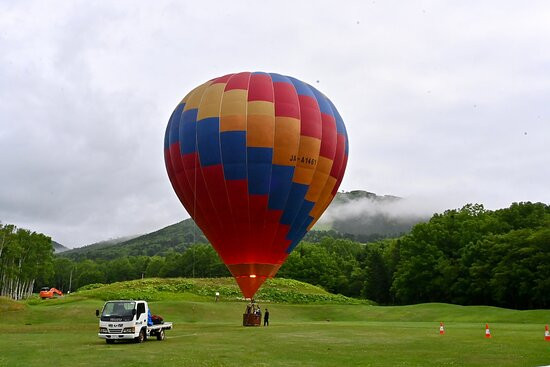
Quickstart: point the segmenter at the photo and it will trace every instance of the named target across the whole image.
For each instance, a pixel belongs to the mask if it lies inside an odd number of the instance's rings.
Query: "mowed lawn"
[[[384,307],[361,305],[304,305],[270,304],[271,324],[268,328],[243,328],[240,324],[244,304],[233,302],[220,302],[164,301],[151,303],[153,312],[164,316],[165,320],[174,322],[174,330],[167,332],[167,339],[161,342],[152,339],[142,344],[121,343],[110,346],[97,337],[98,322],[94,310],[102,307],[103,301],[73,297],[44,301],[35,305],[18,305],[18,311],[0,307],[0,319],[2,327],[0,342],[0,366],[90,366],[105,365],[128,366],[364,366],[537,366],[550,364],[550,342],[544,340],[544,324],[550,322],[550,312],[545,310],[518,311],[487,307],[466,307],[442,304],[431,304],[397,307]],[[488,321],[494,338],[484,339],[484,326]],[[439,321],[445,321],[447,333],[439,336]]]

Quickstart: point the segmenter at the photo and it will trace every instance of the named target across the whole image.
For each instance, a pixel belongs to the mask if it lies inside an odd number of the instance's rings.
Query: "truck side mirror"
[[[96,313],[96,317],[99,317],[99,311],[97,308],[95,312]]]

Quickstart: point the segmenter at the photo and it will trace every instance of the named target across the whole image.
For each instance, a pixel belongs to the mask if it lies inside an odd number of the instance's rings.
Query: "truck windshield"
[[[110,319],[116,319],[120,318],[125,320],[119,320],[122,321],[131,320],[133,317],[132,311],[135,307],[135,302],[108,302],[105,306],[101,315],[101,319],[107,319],[104,321],[116,321]]]

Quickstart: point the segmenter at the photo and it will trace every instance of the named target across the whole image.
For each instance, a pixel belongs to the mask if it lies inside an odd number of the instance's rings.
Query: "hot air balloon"
[[[166,167],[170,181],[181,203],[203,232],[237,281],[244,297],[251,298],[267,278],[273,277],[297,244],[316,222],[335,196],[344,174],[348,155],[348,138],[342,118],[331,101],[314,87],[294,78],[273,73],[255,72],[243,72],[212,79],[189,92],[177,106],[170,117],[166,131],[164,149]]]

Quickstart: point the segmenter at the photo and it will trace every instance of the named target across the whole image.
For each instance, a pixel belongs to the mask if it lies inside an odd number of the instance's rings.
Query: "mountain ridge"
[[[425,219],[420,217],[402,221],[388,216],[381,212],[370,213],[364,210],[357,211],[355,207],[374,204],[382,206],[401,201],[401,197],[390,195],[378,195],[374,193],[362,190],[355,190],[347,192],[338,192],[335,198],[320,221],[304,239],[306,241],[316,242],[326,235],[352,239],[361,242],[369,242],[388,237],[396,237],[407,232],[416,224]],[[124,241],[105,241],[65,251],[61,255],[75,260],[90,259],[109,259],[122,256],[143,256],[165,255],[171,251],[182,252],[193,243],[208,243],[207,239],[190,217],[182,221],[141,236],[136,236]],[[332,218],[328,221],[322,219]]]

